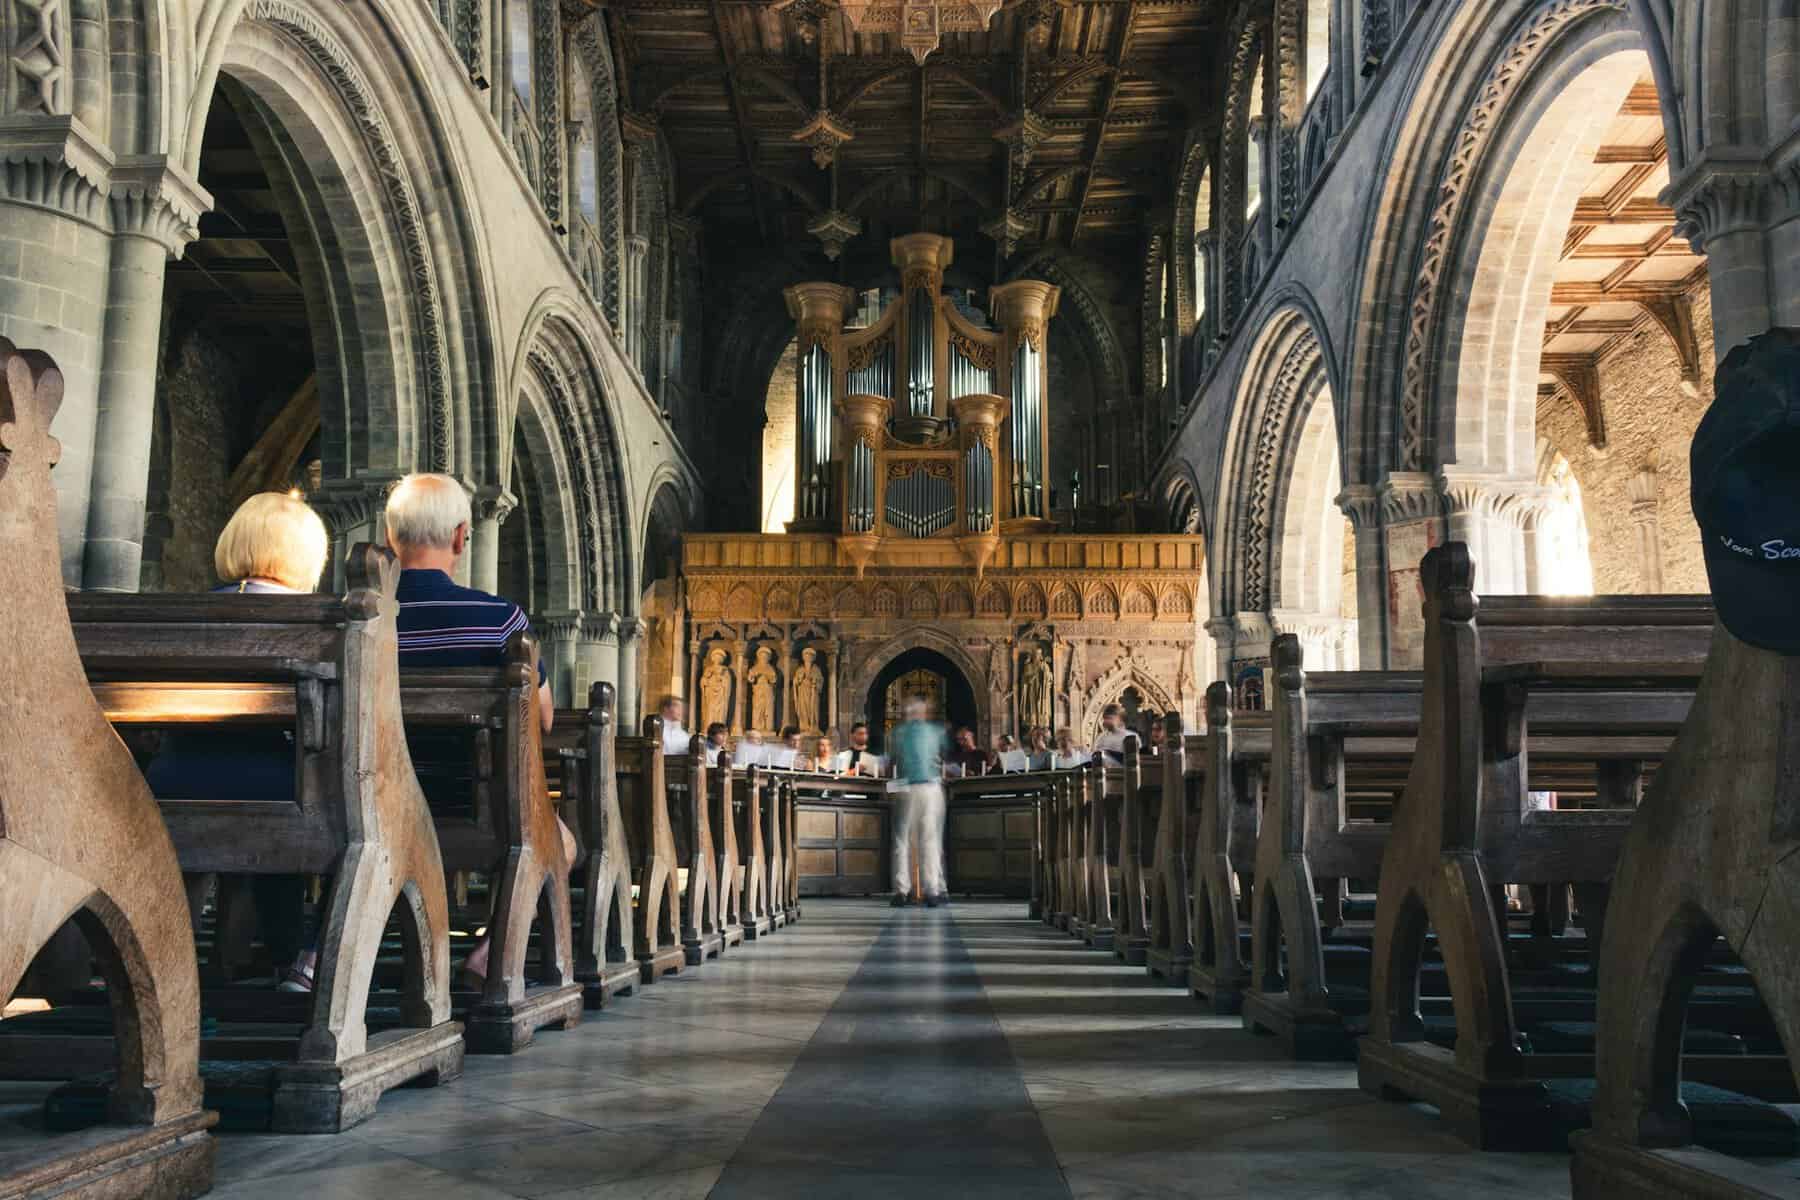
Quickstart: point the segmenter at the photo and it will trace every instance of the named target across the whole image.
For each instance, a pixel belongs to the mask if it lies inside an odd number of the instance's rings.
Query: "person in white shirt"
[[[1096,741],[1094,749],[1095,753],[1103,755],[1107,765],[1122,765],[1127,732],[1122,707],[1115,702],[1104,707],[1102,718],[1102,733]]]
[[[709,767],[717,766],[722,752],[730,752],[728,731],[725,725],[715,721],[706,729],[706,762]]]
[[[1071,730],[1065,727],[1058,730],[1055,749],[1051,762],[1052,769],[1059,770],[1073,769],[1085,765],[1089,760],[1089,754],[1075,746]]]
[[[832,768],[842,774],[850,774],[871,777],[880,777],[883,773],[883,759],[868,748],[868,725],[864,722],[857,722],[852,727],[850,735],[850,748],[837,754]]]
[[[690,753],[691,737],[683,725],[684,705],[680,698],[671,695],[663,697],[658,711],[663,724],[663,752],[666,757],[685,757]]]
[[[769,766],[769,747],[761,734],[755,731],[747,731],[739,741],[733,759],[735,764],[743,767],[754,766]]]

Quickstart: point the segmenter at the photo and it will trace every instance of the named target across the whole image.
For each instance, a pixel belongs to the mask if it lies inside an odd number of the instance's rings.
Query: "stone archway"
[[[1078,744],[1091,746],[1099,734],[1102,713],[1108,704],[1120,702],[1127,689],[1135,688],[1140,696],[1159,712],[1179,711],[1179,707],[1170,688],[1154,677],[1146,666],[1127,651],[1107,671],[1089,691],[1080,720],[1073,731]]]
[[[989,690],[988,675],[955,639],[929,626],[909,626],[861,653],[841,678],[837,693],[838,712],[834,714],[840,732],[847,731],[851,723],[868,716],[858,708],[865,703],[877,676],[893,661],[909,651],[921,648],[930,649],[940,655],[961,674],[973,690],[978,740],[980,744],[987,744],[993,719],[987,701]]]

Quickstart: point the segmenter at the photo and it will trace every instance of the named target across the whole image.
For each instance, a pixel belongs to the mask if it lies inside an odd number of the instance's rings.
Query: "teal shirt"
[[[934,722],[918,720],[905,722],[895,729],[893,737],[897,779],[905,783],[920,783],[936,781],[941,778],[941,761],[949,745],[944,726]]]

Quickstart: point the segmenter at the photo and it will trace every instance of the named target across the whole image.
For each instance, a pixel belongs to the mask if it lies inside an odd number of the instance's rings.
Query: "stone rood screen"
[[[865,328],[846,330],[843,323],[856,294],[839,283],[800,283],[785,290],[787,307],[797,326],[798,354],[795,518],[789,532],[832,533],[859,574],[893,540],[951,539],[979,575],[996,551],[1001,535],[1050,532],[1047,515],[1046,324],[1056,311],[1060,289],[1043,281],[1018,280],[990,290],[993,329],[979,326],[959,312],[941,287],[954,250],[951,239],[918,232],[891,241],[891,262],[901,275],[899,295]]]

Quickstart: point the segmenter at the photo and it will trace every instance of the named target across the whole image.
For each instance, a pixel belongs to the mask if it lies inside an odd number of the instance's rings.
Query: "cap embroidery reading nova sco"
[[[1715,399],[1696,431],[1690,458],[1692,508],[1700,530],[1709,580],[1721,622],[1739,641],[1785,654],[1800,654],[1800,329],[1777,328],[1733,349],[1715,374]]]

